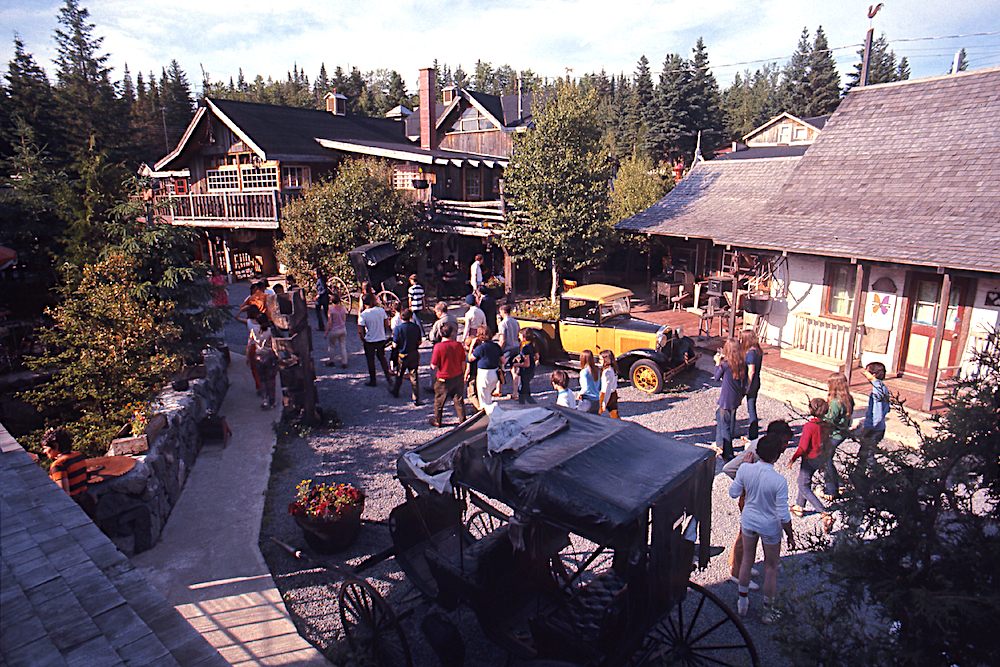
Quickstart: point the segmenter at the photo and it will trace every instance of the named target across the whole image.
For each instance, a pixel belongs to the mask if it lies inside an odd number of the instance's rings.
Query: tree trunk
[[[555,305],[558,303],[558,290],[560,282],[560,272],[553,257],[551,261],[551,271],[552,283],[550,297],[552,304]]]

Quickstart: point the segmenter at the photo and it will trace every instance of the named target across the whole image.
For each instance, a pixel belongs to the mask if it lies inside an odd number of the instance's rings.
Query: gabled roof
[[[801,125],[808,125],[815,129],[822,129],[830,116],[823,116],[804,118],[797,117],[787,112],[783,112],[772,118],[759,127],[755,128],[741,138],[745,144],[749,138],[761,133],[770,127],[786,119]]]
[[[651,207],[616,224],[616,228],[677,237],[703,238],[715,240],[729,236],[728,231],[734,219],[753,219],[787,179],[800,158],[796,156],[764,159],[728,160],[717,159],[696,164],[672,191]]]
[[[210,109],[262,159],[285,159],[294,158],[320,160],[330,159],[330,153],[317,143],[316,137],[345,142],[361,141],[394,144],[403,149],[412,147],[412,143],[405,137],[403,124],[396,120],[358,116],[338,116],[327,111],[216,99],[206,99],[206,107],[200,108],[177,148],[156,164],[155,169],[162,170],[182,153]]]
[[[755,221],[744,219],[747,235],[752,227],[766,232],[752,235],[756,247],[939,267],[1000,272],[1000,163],[993,150],[1000,142],[1000,67],[924,79],[852,89],[781,189]]]

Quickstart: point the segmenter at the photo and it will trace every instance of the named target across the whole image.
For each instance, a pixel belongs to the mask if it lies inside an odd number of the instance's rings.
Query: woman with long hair
[[[602,371],[601,376],[601,388],[599,398],[600,405],[598,414],[603,414],[606,410],[611,418],[620,419],[618,408],[617,383],[619,371],[615,356],[611,350],[601,350],[600,355]]]
[[[600,398],[599,373],[592,351],[588,349],[580,353],[579,357],[580,369],[580,381],[581,389],[577,396],[577,409],[598,415]]]
[[[748,378],[746,396],[749,424],[748,439],[753,440],[759,436],[759,426],[756,405],[761,382],[760,378],[762,359],[762,352],[756,332],[751,329],[740,331],[739,341],[747,368]]]
[[[502,351],[499,345],[492,341],[492,332],[487,325],[480,325],[477,330],[474,346],[469,357],[470,366],[474,363],[478,370],[476,378],[476,384],[477,396],[481,409],[493,402],[493,392],[498,383],[498,372],[502,359]]]
[[[733,338],[729,338],[722,349],[715,354],[714,358],[716,366],[714,377],[716,381],[723,380],[717,406],[716,446],[722,451],[722,458],[727,462],[735,456],[732,443],[736,422],[736,412],[746,392],[747,384],[747,371],[745,357],[739,342]]]
[[[537,337],[533,329],[525,327],[519,330],[519,336],[521,343],[520,351],[512,364],[518,368],[518,400],[520,404],[531,403],[537,403],[531,394],[531,381],[534,377],[536,364],[539,356],[535,345]]]
[[[827,378],[828,390],[827,402],[830,406],[823,419],[829,427],[829,435],[824,454],[826,460],[825,469],[825,493],[820,496],[829,501],[838,498],[840,494],[840,477],[834,461],[837,448],[848,436],[854,409],[854,403],[850,393],[847,378],[843,373],[833,373]]]

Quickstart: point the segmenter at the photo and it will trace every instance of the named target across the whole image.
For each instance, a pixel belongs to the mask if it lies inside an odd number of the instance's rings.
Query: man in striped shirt
[[[424,306],[425,291],[418,281],[418,277],[415,273],[409,276],[410,287],[408,289],[409,307],[413,314],[413,320],[420,328],[423,334],[423,326],[420,314],[422,313]]]
[[[43,454],[54,460],[49,469],[49,477],[79,504],[86,509],[92,500],[87,492],[87,470],[86,457],[81,453],[72,450],[72,438],[63,428],[47,431],[41,440]]]

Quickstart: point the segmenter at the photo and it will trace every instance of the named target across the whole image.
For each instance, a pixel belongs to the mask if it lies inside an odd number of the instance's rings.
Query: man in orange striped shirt
[[[60,428],[47,431],[41,440],[43,454],[54,460],[49,469],[49,476],[58,485],[72,498],[86,510],[90,504],[92,500],[87,492],[87,469],[86,458],[83,454],[72,449],[72,439],[68,432]]]

